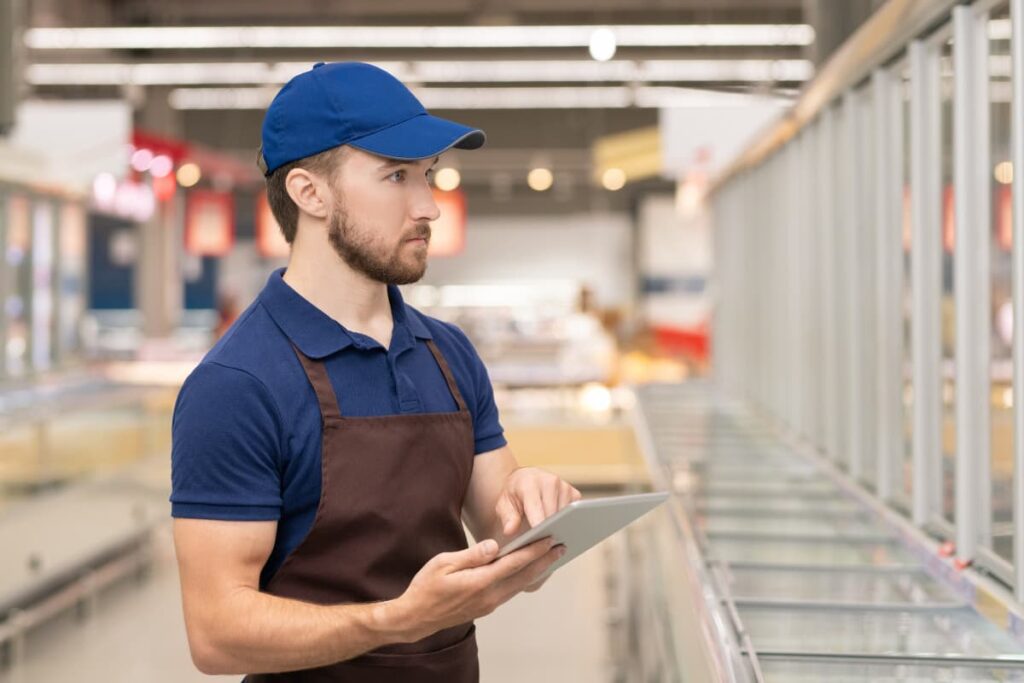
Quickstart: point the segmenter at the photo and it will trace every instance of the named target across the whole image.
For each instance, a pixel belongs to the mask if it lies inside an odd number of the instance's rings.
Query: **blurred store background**
[[[522,464],[552,468],[589,495],[650,489],[657,481],[636,424],[637,384],[711,382],[718,371],[711,349],[723,348],[733,360],[738,337],[756,331],[728,320],[722,345],[712,335],[723,286],[713,236],[712,192],[795,104],[805,103],[841,46],[869,44],[861,25],[885,12],[891,25],[925,3],[900,0],[504,0],[353,0],[344,2],[195,0],[0,0],[0,545],[0,681],[183,681],[203,678],[189,662],[167,529],[170,414],[182,380],[288,256],[255,162],[263,111],[282,84],[319,61],[361,60],[378,64],[408,84],[433,113],[485,129],[488,139],[483,150],[445,153],[434,178],[439,207],[426,278],[403,288],[407,302],[466,331],[488,366],[511,446]],[[604,544],[556,576],[551,585],[482,621],[484,681],[719,680],[696,598],[668,580],[690,561],[668,514]],[[1011,556],[1012,395],[1010,49],[1009,3],[989,2],[992,70],[991,128],[993,224],[991,312],[995,553]],[[944,506],[952,517],[955,441],[954,163],[943,153],[942,295]],[[938,139],[946,152],[953,147],[951,42],[940,57],[943,86]],[[908,141],[903,198],[904,272],[911,269],[910,157]],[[818,195],[820,178],[807,174],[793,201]],[[911,433],[913,393],[906,382],[900,419]],[[745,203],[744,225],[761,226],[761,206]],[[905,335],[910,336],[910,289],[903,298]],[[908,464],[903,507],[911,495]]]

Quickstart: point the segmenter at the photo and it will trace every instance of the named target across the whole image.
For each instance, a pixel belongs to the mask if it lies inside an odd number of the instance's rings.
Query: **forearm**
[[[190,629],[189,638],[194,660],[203,673],[221,674],[269,673],[318,667],[349,659],[387,644],[410,641],[408,624],[401,624],[394,601],[363,604],[335,605],[319,605],[279,597],[247,588],[238,590],[203,617],[198,615],[202,628]]]

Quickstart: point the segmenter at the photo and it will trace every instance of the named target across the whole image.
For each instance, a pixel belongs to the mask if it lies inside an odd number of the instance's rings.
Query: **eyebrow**
[[[407,160],[393,159],[387,161],[379,166],[378,170],[384,170],[400,166],[412,164],[419,160]],[[431,164],[431,168],[439,162],[440,156],[434,158]]]

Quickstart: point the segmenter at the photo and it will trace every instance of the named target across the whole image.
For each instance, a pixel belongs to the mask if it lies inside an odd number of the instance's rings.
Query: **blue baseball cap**
[[[357,62],[321,63],[290,80],[276,95],[267,110],[262,127],[262,142],[257,163],[266,176],[284,164],[316,154],[341,145],[349,145],[383,157],[402,160],[415,160],[433,157],[450,148],[475,149],[484,145],[485,135],[483,131],[431,115],[405,85],[387,71],[366,63]]]

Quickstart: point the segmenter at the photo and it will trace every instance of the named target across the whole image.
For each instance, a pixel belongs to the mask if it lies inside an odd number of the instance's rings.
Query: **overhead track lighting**
[[[26,46],[34,50],[130,49],[172,49],[176,50],[282,48],[565,48],[590,46],[595,27],[584,25],[556,26],[374,26],[352,27],[296,26],[201,27],[112,27],[30,28],[23,33]],[[622,25],[605,27],[614,34],[615,43],[620,47],[788,46],[807,46],[814,41],[814,29],[806,24],[678,24],[674,25]]]
[[[752,82],[809,80],[814,72],[812,62],[800,59],[781,60],[759,59],[680,59],[635,61],[619,60],[600,62],[589,60],[507,60],[374,62],[401,80],[416,83],[610,82],[682,82],[733,81]],[[238,85],[246,84],[281,85],[296,75],[311,68],[310,62],[201,62],[197,63],[39,63],[27,65],[25,80],[32,85]]]

